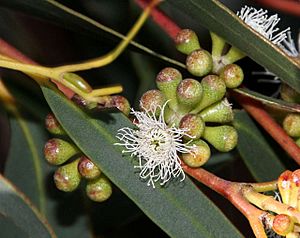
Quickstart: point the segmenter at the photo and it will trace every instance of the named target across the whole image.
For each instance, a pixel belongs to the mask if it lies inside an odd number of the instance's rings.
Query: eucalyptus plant
[[[0,62],[1,142],[0,207],[0,237],[138,237],[143,236],[168,237],[280,237],[295,238],[300,236],[300,108],[300,54],[291,26],[281,27],[279,16],[259,8],[244,6],[236,12],[217,0],[171,0],[98,1],[2,0],[0,4]],[[263,90],[256,91],[253,70],[263,66],[262,76],[274,76]],[[119,20],[124,25],[126,19],[130,24],[129,31],[124,35],[109,24]],[[275,82],[277,92],[271,96],[266,93]],[[97,22],[93,13],[99,14]],[[136,18],[128,20],[129,14]],[[299,16],[299,12],[289,10]],[[295,4],[300,10],[300,3]]]

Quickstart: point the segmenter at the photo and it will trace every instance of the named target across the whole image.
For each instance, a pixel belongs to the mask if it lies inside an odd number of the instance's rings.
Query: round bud
[[[90,93],[92,90],[91,86],[81,77],[78,75],[74,73],[70,73],[68,72],[63,74],[63,79],[67,82],[69,83],[74,87],[86,93]],[[71,87],[70,89],[72,89]]]
[[[293,113],[289,113],[285,118],[283,122],[283,127],[287,134],[292,137],[300,137],[300,114]]]
[[[79,152],[79,149],[74,145],[64,140],[56,138],[47,141],[44,148],[44,154],[46,159],[50,164],[57,165],[63,164],[65,162],[73,156]]]
[[[211,72],[213,66],[213,62],[211,54],[208,51],[200,49],[194,51],[187,56],[186,63],[187,69],[192,75],[196,76],[201,77],[208,74],[210,72]]]
[[[89,198],[94,201],[98,202],[102,202],[106,200],[110,197],[112,193],[112,189],[111,185],[109,181],[106,177],[102,176],[99,177],[99,178],[89,181],[88,182],[86,188],[86,193]]]
[[[56,187],[60,190],[65,192],[69,192],[73,191],[79,186],[81,178],[77,168],[78,167],[79,159],[76,160],[70,163],[60,167],[56,170],[54,176],[54,180]]]
[[[78,170],[81,176],[87,179],[94,179],[100,176],[101,172],[99,168],[88,158],[86,156],[82,156],[79,161],[78,168]]]
[[[155,115],[158,116],[160,115],[161,109],[163,105],[164,105],[166,101],[165,97],[161,91],[157,90],[149,90],[143,94],[140,100],[140,106],[141,110],[146,111],[154,111],[155,109]]]
[[[300,104],[300,94],[288,85],[284,83],[281,83],[280,90],[280,94],[282,99],[287,102],[296,103]]]
[[[200,115],[196,114],[186,114],[181,120],[179,124],[179,128],[182,129],[186,130],[187,137],[185,134],[184,139],[188,140],[193,139],[199,139],[203,133],[205,126],[205,125]]]
[[[46,117],[45,122],[46,129],[51,133],[57,135],[66,135],[66,133],[65,131],[60,124],[56,118],[53,113],[49,113]]]
[[[194,108],[200,101],[202,97],[202,87],[200,82],[196,80],[192,79],[188,78],[190,79],[185,79],[181,81],[177,88],[177,99],[181,110],[185,112],[187,112]]]
[[[199,113],[199,114],[202,118],[204,122],[226,123],[230,122],[232,121],[234,117],[234,112],[233,114],[232,108],[230,104],[227,99],[228,98],[223,99],[223,100],[216,103],[206,108]]]
[[[177,50],[185,54],[189,54],[193,51],[201,48],[200,47],[200,46],[198,38],[195,32],[189,29],[184,29],[180,31],[179,32],[175,38],[175,42]]]
[[[244,78],[244,74],[242,68],[239,66],[235,64],[229,64],[227,65],[221,69],[220,76],[220,78],[224,80],[225,83],[227,88],[237,88],[242,82]]]
[[[206,142],[205,142],[202,140],[197,140],[192,142],[193,146],[192,144],[193,148],[191,149],[191,153],[186,153],[182,154],[182,158],[183,160],[188,166],[193,167],[199,167],[206,163],[210,157],[211,153],[210,149]]]
[[[235,128],[231,126],[223,125],[224,126],[210,127],[206,126],[202,137],[211,144],[218,150],[221,152],[227,152],[233,149],[237,144],[238,140],[238,136],[237,132]]]
[[[216,102],[220,101],[224,96],[226,92],[226,87],[225,83],[222,79],[215,75],[208,75],[202,79],[201,83],[203,91],[203,95],[201,100],[200,102],[194,110],[192,110],[192,113],[197,113],[201,111],[203,109],[211,105]]]
[[[295,141],[296,143],[300,148],[300,138],[299,138]]]
[[[115,107],[121,111],[124,115],[128,116],[130,112],[130,104],[128,100],[124,97],[119,95],[113,95],[115,96],[111,96],[112,103],[112,107]]]
[[[278,214],[280,215],[276,215],[273,221],[273,224],[272,229],[278,234],[282,236],[286,236],[289,233],[293,231],[294,227],[294,223],[293,219],[289,216],[284,214]]]
[[[181,81],[182,80],[182,76],[180,72],[176,69],[175,68],[167,67],[160,71],[156,78],[156,83],[159,90],[163,93],[167,100],[170,100],[168,104],[172,109],[176,108],[177,106],[176,91],[177,87]]]

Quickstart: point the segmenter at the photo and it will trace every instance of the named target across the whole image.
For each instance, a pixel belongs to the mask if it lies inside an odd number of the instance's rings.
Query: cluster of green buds
[[[167,102],[167,104],[164,108],[164,120],[170,126],[175,126],[186,131],[186,135],[183,138],[185,142],[192,146],[191,153],[183,153],[182,158],[185,163],[192,167],[200,167],[211,157],[211,150],[207,142],[220,152],[227,152],[233,149],[237,144],[238,135],[236,130],[233,126],[229,125],[232,122],[234,115],[230,104],[225,96],[227,88],[237,88],[242,82],[244,77],[242,69],[238,65],[232,64],[225,65],[216,72],[212,55],[207,51],[201,48],[196,33],[188,29],[181,30],[175,40],[176,46],[179,51],[187,55],[186,62],[186,68],[194,77],[183,79],[182,75],[177,69],[168,67],[160,71],[156,78],[156,84],[158,89],[148,91],[141,97],[140,104],[141,110],[147,111],[151,111],[152,108],[156,108],[156,116],[160,115],[160,111]]]
[[[293,138],[294,138],[297,145],[300,146],[300,113],[288,113],[285,117],[283,121],[283,128],[288,135]],[[286,84],[282,83],[280,90],[280,94],[282,99],[287,102],[300,104],[300,94]]]
[[[62,191],[67,192],[72,192],[78,188],[82,179],[86,179],[86,194],[92,201],[101,202],[106,200],[112,195],[112,187],[110,182],[107,178],[93,162],[81,152],[79,148],[70,141],[70,139],[58,121],[52,113],[47,115],[45,122],[47,130],[56,137],[55,138],[48,140],[44,148],[44,154],[47,161],[52,165],[59,166],[54,173],[54,181],[57,188]]]

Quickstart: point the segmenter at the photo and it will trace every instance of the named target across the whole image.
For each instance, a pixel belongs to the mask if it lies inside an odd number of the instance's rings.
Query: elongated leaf
[[[91,237],[88,226],[87,217],[83,216],[83,207],[77,205],[83,203],[83,198],[80,193],[66,194],[62,194],[55,188],[52,177],[55,167],[48,165],[44,159],[43,150],[44,145],[47,140],[48,136],[41,122],[32,121],[17,114],[16,117],[10,119],[11,125],[11,146],[5,169],[5,174],[21,191],[25,193],[38,208],[47,218],[58,236],[67,238],[79,236],[85,238]],[[67,213],[62,212],[62,209],[69,210]]]
[[[52,238],[56,237],[51,227],[47,223],[45,219],[41,216],[37,210],[22,193],[15,188],[10,182],[1,175],[0,176],[0,223],[1,237],[5,238],[9,237],[13,237],[12,234],[18,234],[14,237],[43,238]]]
[[[290,58],[255,31],[245,24],[232,12],[223,5],[223,4],[216,0],[169,0],[168,3],[182,11],[195,21],[224,38],[226,41],[240,49],[255,61],[274,73],[300,93],[300,64]]]
[[[276,179],[285,169],[284,165],[283,165],[278,157],[267,142],[262,134],[251,119],[246,112],[240,111],[235,113],[234,125],[238,132],[239,139],[237,147],[243,160],[255,179],[262,182]]]
[[[300,105],[295,103],[291,103],[278,99],[270,97],[264,95],[245,88],[241,88],[243,89],[234,89],[234,92],[241,94],[259,101],[268,106],[272,106],[274,108],[279,109],[283,111],[290,112],[296,112],[300,113]]]
[[[92,159],[111,180],[117,186],[143,210],[145,214],[149,217],[167,233],[172,237],[232,237],[241,237],[240,233],[235,229],[213,203],[204,196],[188,178],[181,184],[172,183],[167,186],[162,188],[158,186],[154,189],[147,186],[145,182],[141,181],[133,166],[131,157],[120,154],[123,149],[113,145],[116,141],[115,135],[118,129],[125,126],[132,126],[129,120],[119,113],[105,113],[101,119],[93,119],[83,112],[72,103],[56,92],[47,88],[43,88],[44,94],[51,108],[60,122],[76,144],[84,153]]]

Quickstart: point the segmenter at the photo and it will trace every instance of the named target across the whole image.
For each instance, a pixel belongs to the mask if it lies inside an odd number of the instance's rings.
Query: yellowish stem
[[[94,68],[102,67],[114,61],[124,50],[128,45],[130,42],[136,35],[146,20],[149,15],[151,10],[154,6],[160,2],[161,1],[155,0],[153,0],[143,12],[139,18],[131,29],[128,33],[125,39],[119,43],[119,45],[113,50],[105,55],[85,62],[76,64],[62,66],[54,68],[55,72],[57,73],[72,72],[86,70]]]
[[[277,180],[274,180],[274,181],[258,183],[252,183],[250,184],[255,191],[258,192],[264,192],[273,191],[277,189]]]

